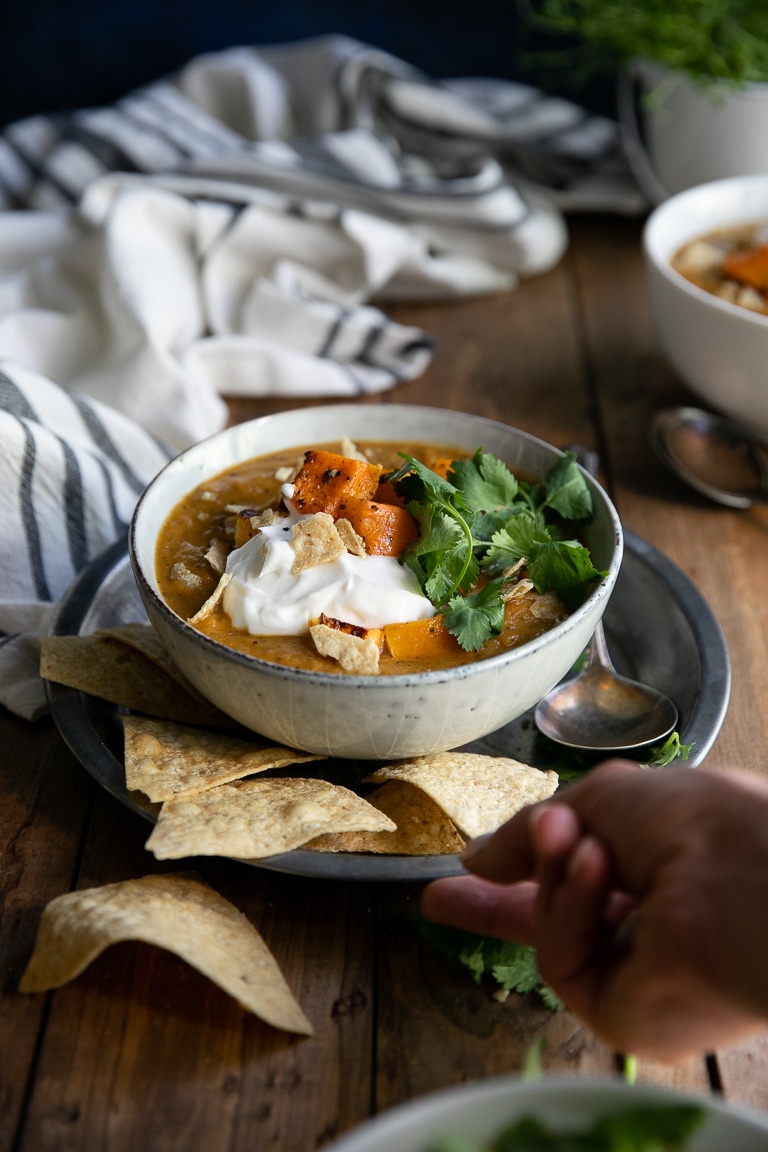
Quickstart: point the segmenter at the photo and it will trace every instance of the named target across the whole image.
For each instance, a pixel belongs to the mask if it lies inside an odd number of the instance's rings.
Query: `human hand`
[[[470,845],[464,862],[474,875],[435,882],[424,891],[421,908],[427,917],[467,928],[536,945],[541,975],[576,1014],[617,1050],[673,1061],[725,1044],[766,1025],[768,1010],[768,785],[754,774],[676,767],[647,771],[627,762],[613,761],[592,770],[588,776],[553,799],[523,810],[487,841]]]

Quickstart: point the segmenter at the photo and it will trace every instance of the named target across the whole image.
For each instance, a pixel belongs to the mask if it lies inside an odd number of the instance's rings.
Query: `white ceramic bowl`
[[[538,639],[506,653],[448,670],[380,677],[323,674],[271,664],[237,652],[206,637],[173,612],[159,595],[155,569],[155,544],[161,526],[176,503],[202,481],[243,460],[285,448],[334,442],[346,435],[355,440],[430,442],[474,450],[479,446],[500,456],[514,470],[542,476],[562,454],[548,444],[498,423],[459,413],[407,405],[384,404],[376,406],[338,405],[285,412],[229,428],[181,453],[151,482],[138,503],[131,526],[129,549],[136,580],[150,619],[171,657],[203,694],[240,723],[276,741],[322,754],[365,759],[399,758],[455,748],[504,725],[528,710],[563,677],[586,645],[605,608],[619,570],[624,542],[617,514],[602,488],[589,477],[597,513],[585,535],[596,567],[608,573],[569,618]]]
[[[688,1144],[685,1152],[764,1152],[768,1145],[768,1117],[723,1103],[711,1097],[695,1097],[648,1085],[630,1085],[620,1080],[549,1077],[528,1083],[517,1077],[502,1077],[439,1091],[384,1113],[346,1135],[327,1148],[327,1152],[430,1152],[436,1139],[449,1135],[480,1143],[494,1138],[505,1126],[524,1116],[533,1116],[561,1130],[586,1128],[597,1118],[632,1107],[690,1104],[706,1108],[707,1118]]]
[[[643,244],[648,270],[650,298],[663,349],[675,369],[695,393],[715,409],[730,415],[761,437],[768,440],[768,317],[720,299],[692,284],[670,266],[670,258],[687,241],[717,228],[768,219],[768,174],[735,177],[700,185],[670,198],[652,212],[644,229]]]

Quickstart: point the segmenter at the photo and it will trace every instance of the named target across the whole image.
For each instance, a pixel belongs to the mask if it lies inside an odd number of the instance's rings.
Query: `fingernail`
[[[587,835],[582,837],[574,849],[569,858],[567,866],[567,874],[569,878],[574,878],[588,865],[594,849],[595,842],[594,838]]]
[[[476,837],[468,842],[459,857],[462,863],[473,860],[481,855],[484,851],[493,834],[489,833]]]

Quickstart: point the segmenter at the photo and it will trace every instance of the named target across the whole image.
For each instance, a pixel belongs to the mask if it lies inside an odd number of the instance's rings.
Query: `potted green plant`
[[[558,54],[574,73],[609,66],[619,73],[618,105],[628,156],[639,180],[652,200],[658,201],[679,190],[718,177],[768,171],[768,0],[528,0],[527,15],[532,26],[566,35],[572,43]]]

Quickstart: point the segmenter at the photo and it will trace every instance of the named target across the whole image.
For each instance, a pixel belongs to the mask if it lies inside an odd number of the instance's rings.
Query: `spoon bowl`
[[[656,689],[619,675],[611,662],[602,625],[599,623],[587,651],[587,659],[583,669],[577,676],[553,689],[538,705],[534,715],[536,724],[543,735],[556,742],[579,751],[606,752],[626,751],[661,741],[673,731],[678,722],[678,709],[670,699]]]
[[[656,414],[651,425],[651,442],[661,461],[674,473],[692,488],[712,500],[729,507],[742,509],[768,502],[768,460],[763,449],[751,433],[730,419],[695,407],[677,407],[663,410]]]

